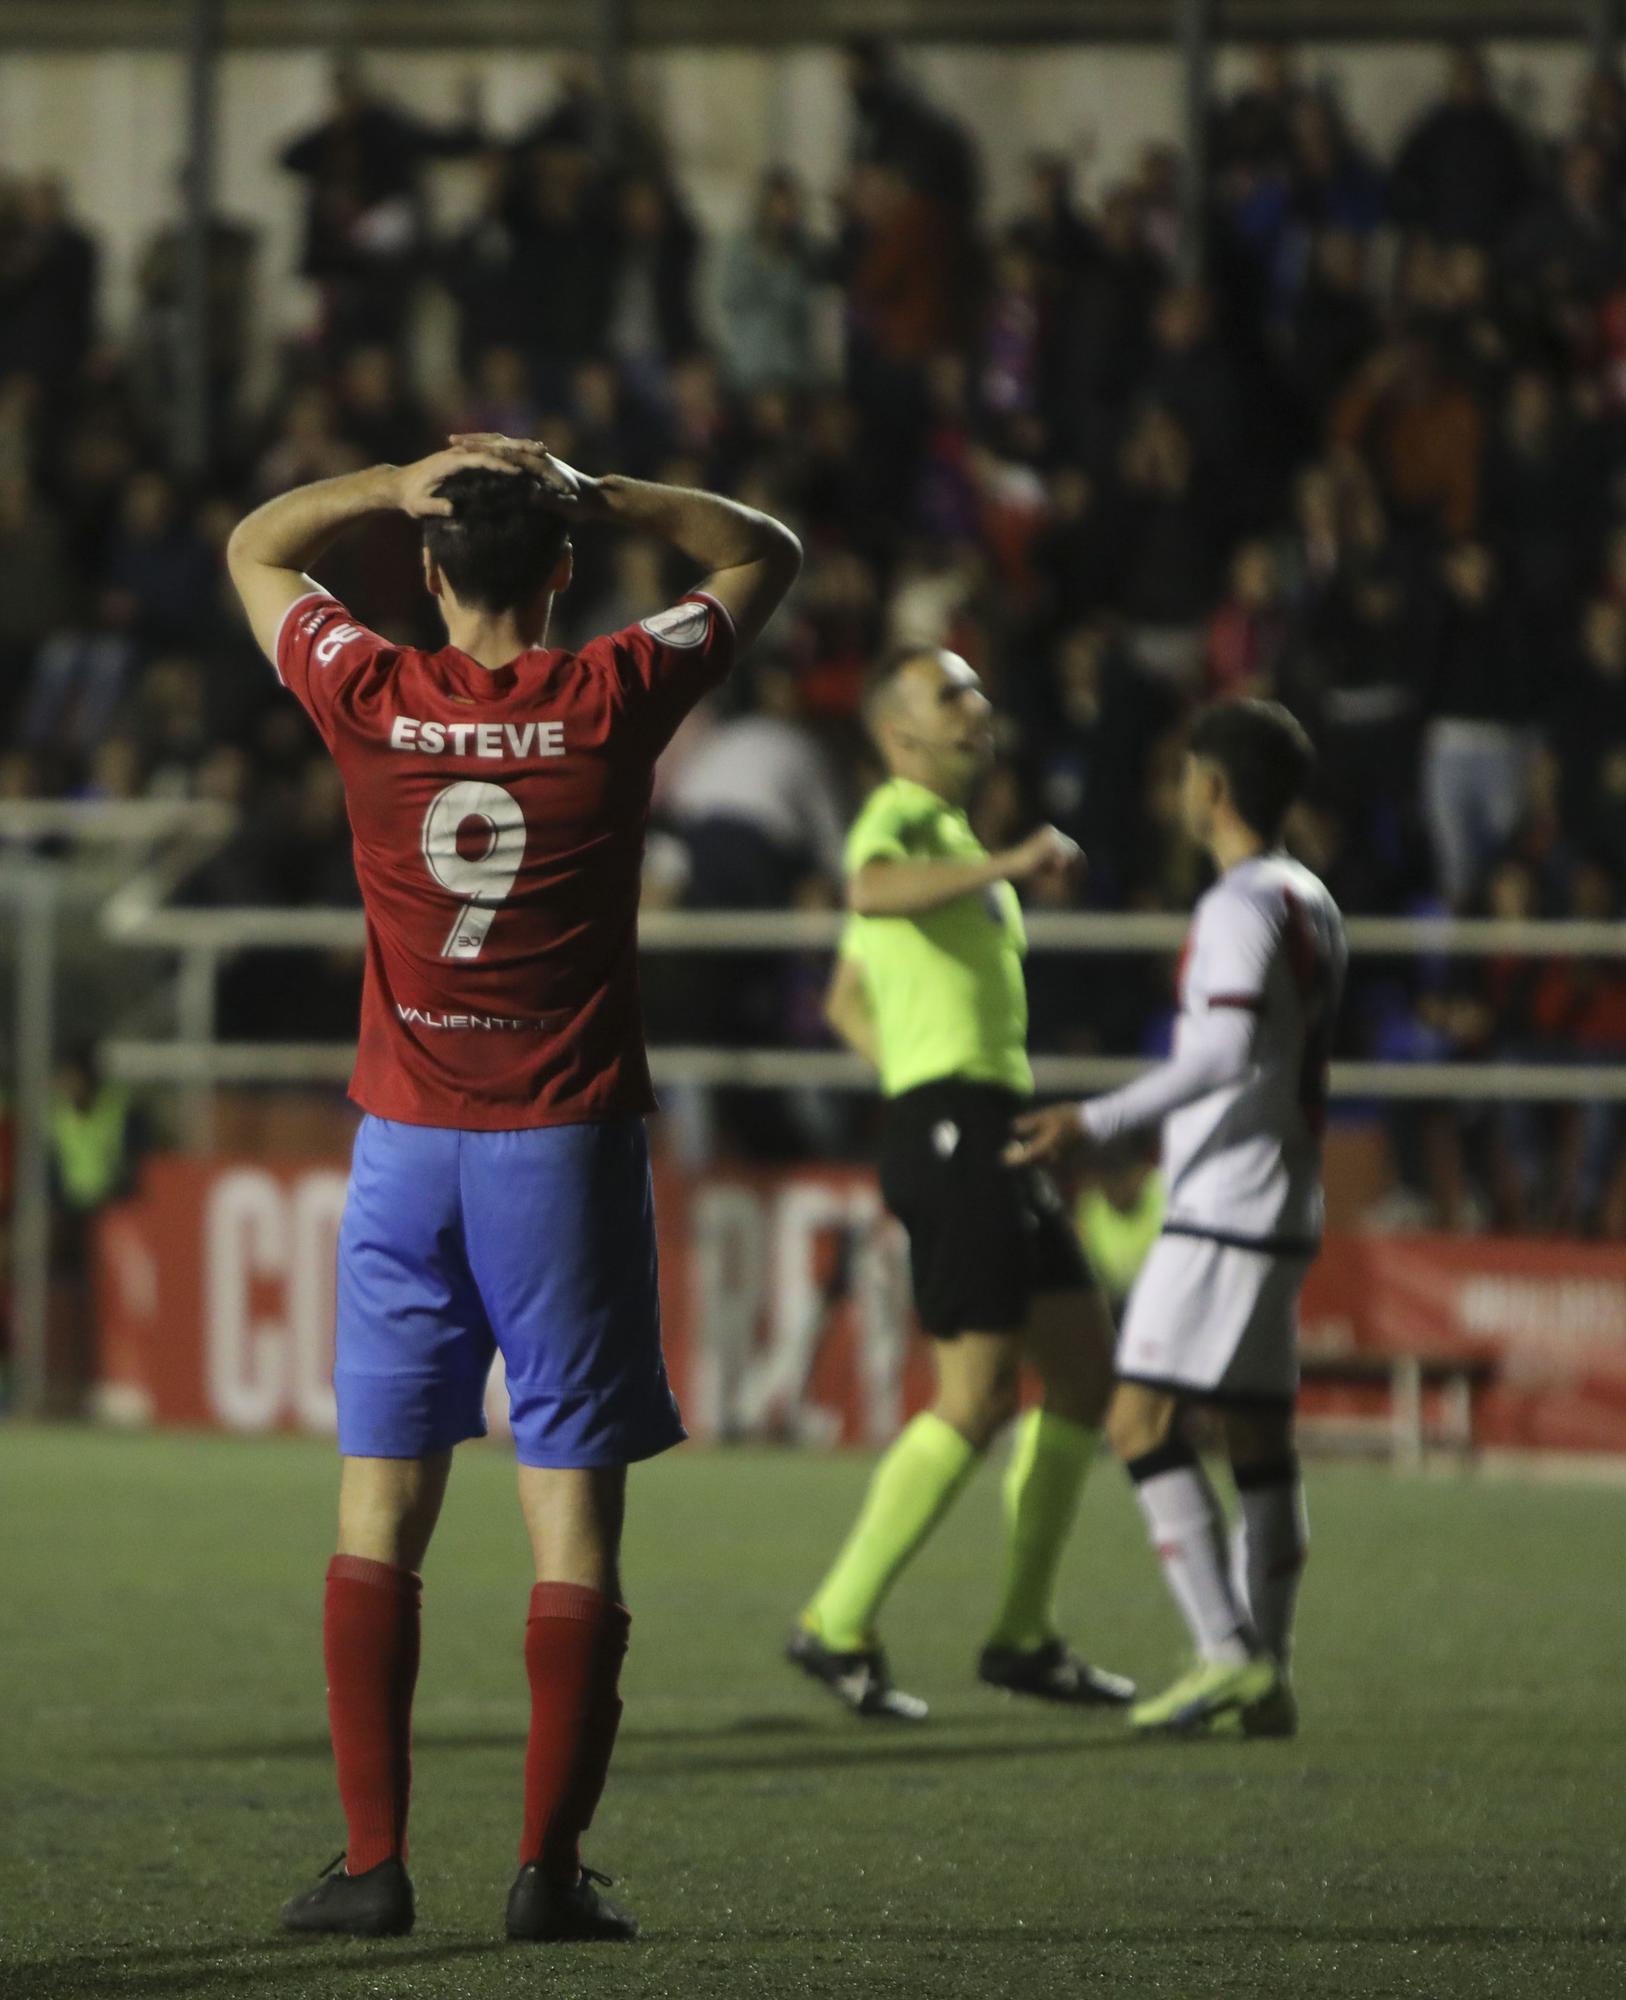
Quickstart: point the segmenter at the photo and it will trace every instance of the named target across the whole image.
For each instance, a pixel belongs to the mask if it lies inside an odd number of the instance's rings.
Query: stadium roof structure
[[[583,45],[612,32],[633,47],[688,44],[803,45],[862,34],[939,42],[1167,41],[1177,33],[1185,0],[803,0],[795,7],[764,4],[764,0],[461,0],[453,7],[441,0],[220,0],[222,32],[227,46],[536,47]],[[1479,39],[1601,37],[1620,25],[1621,0],[1212,0],[1213,33],[1219,41],[1279,38],[1421,40],[1471,34]],[[195,0],[8,0],[0,10],[0,46],[33,49],[174,46],[185,40]]]

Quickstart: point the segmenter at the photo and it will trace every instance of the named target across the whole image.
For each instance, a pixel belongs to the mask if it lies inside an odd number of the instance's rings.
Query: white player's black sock
[[[1252,1653],[1246,1615],[1228,1580],[1220,1508],[1200,1462],[1190,1445],[1178,1439],[1126,1463],[1173,1597],[1190,1631],[1198,1654],[1205,1661],[1241,1665]]]
[[[1232,1587],[1245,1608],[1261,1644],[1285,1667],[1290,1659],[1295,1606],[1308,1548],[1308,1524],[1297,1458],[1291,1455],[1270,1463],[1234,1469],[1242,1513],[1232,1540]]]

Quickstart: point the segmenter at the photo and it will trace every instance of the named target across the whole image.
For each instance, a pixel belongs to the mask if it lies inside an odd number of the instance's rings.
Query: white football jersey
[[[1231,867],[1199,901],[1182,959],[1173,1057],[1126,1088],[1084,1106],[1082,1123],[1098,1140],[1161,1118],[1167,1198],[1165,1230],[1291,1252],[1314,1246],[1322,1228],[1321,1146],[1331,1034],[1348,958],[1338,906],[1319,879],[1282,853],[1269,853]]]

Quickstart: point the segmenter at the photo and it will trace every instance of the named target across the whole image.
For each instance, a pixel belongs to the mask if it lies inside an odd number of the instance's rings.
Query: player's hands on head
[[[1003,1152],[1004,1163],[1011,1166],[1061,1162],[1084,1151],[1089,1141],[1080,1123],[1077,1104],[1063,1103],[1016,1116],[1012,1125],[1013,1136]]]
[[[1084,873],[1085,858],[1077,843],[1052,825],[1044,825],[1003,856],[1005,878],[1014,883],[1031,883],[1056,886],[1075,883]]]
[[[453,503],[439,494],[438,488],[447,478],[459,472],[479,469],[514,475],[523,469],[504,457],[485,449],[461,445],[454,446],[397,469],[395,476],[396,503],[403,512],[416,519],[451,515]]]
[[[514,439],[498,433],[455,434],[451,440],[453,447],[492,454],[511,470],[527,473],[536,479],[559,511],[577,518],[601,513],[600,494],[601,482],[576,470],[550,452],[540,440]]]

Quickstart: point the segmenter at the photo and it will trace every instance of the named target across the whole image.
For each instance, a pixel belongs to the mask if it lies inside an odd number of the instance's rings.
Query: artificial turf
[[[1626,1489],[1394,1477],[1361,1466],[1311,1468],[1316,1549],[1302,1618],[1300,1740],[1246,1745],[1131,1743],[1114,1720],[1009,1701],[975,1687],[970,1667],[998,1573],[997,1497],[986,1474],[898,1590],[886,1626],[900,1681],[933,1699],[933,1720],[918,1731],[857,1723],[778,1662],[785,1623],[851,1515],[868,1468],[856,1457],[687,1450],[635,1473],[626,1572],[635,1621],[621,1749],[589,1851],[646,1923],[635,1947],[523,1948],[500,1943],[502,1898],[513,1869],[526,1706],[519,1644],[529,1578],[505,1457],[495,1446],[464,1451],[427,1573],[413,1829],[420,1925],[405,1942],[282,1941],[275,1908],[343,1844],[324,1740],[318,1625],[334,1467],[319,1446],[0,1428],[0,1995],[9,2000],[70,1996],[555,1996],[910,1995],[1315,1996],[1618,1995],[1626,1991]],[[1062,1594],[1070,1630],[1101,1662],[1158,1683],[1178,1666],[1179,1637],[1130,1500],[1101,1466]]]

